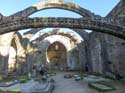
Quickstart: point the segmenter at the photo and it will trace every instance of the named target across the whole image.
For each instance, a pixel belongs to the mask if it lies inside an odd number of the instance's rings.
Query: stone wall
[[[103,72],[103,68],[102,63],[103,65],[103,60],[101,55],[102,51],[101,53],[102,49],[102,47],[100,41],[100,39],[97,32],[92,32],[89,37],[89,42],[88,40],[89,43],[88,48],[90,51],[89,57],[91,62],[91,67],[93,68],[91,68],[93,72],[102,73]]]
[[[125,61],[124,63],[125,57],[125,40],[120,39],[116,37],[110,35],[104,34],[97,32],[92,32],[89,37],[89,50],[87,51],[90,51],[89,56],[91,60],[89,61],[91,61],[92,69],[93,72],[97,72],[101,73],[110,72],[115,74],[117,73],[121,74],[125,74]]]
[[[110,71],[114,73],[116,73],[125,74],[125,61],[124,63],[125,59],[125,40],[120,39],[116,37],[108,35],[105,35],[105,41],[107,44],[107,50],[106,51],[108,56],[107,57],[107,61],[111,63],[109,63],[110,67]]]

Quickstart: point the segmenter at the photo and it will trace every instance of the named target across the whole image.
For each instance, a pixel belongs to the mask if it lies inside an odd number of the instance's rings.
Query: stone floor
[[[56,72],[56,75],[54,76],[50,76],[52,77],[48,78],[48,80],[53,78],[55,81],[54,86],[55,84],[55,90],[54,88],[53,93],[103,93],[105,92],[99,92],[95,90],[88,87],[88,82],[99,81],[107,81],[113,85],[116,89],[116,90],[108,92],[105,93],[124,93],[125,93],[125,82],[119,81],[115,81],[107,79],[101,77],[97,77],[92,75],[87,76],[89,77],[84,77],[84,79],[82,80],[76,81],[75,78],[64,78],[64,75],[69,74],[76,74],[76,72]],[[43,85],[33,80],[30,80],[30,81],[24,84],[17,84],[7,87],[9,88],[3,87],[5,88],[1,87],[0,88],[1,89],[14,89],[18,88],[28,93],[30,93],[28,92],[32,90],[31,89],[35,88],[37,84],[37,88],[38,86],[42,87],[40,86]]]
[[[117,90],[109,92],[105,92],[108,93],[125,93],[125,84],[118,82],[120,81],[115,82],[113,81],[109,81],[108,79],[93,77],[95,76],[89,76],[87,79],[87,77],[82,80],[78,81],[75,81],[74,78],[69,79],[65,79],[64,76],[66,74],[74,74],[71,72],[57,72],[56,76],[53,76],[53,77],[55,80],[56,81],[55,86],[55,91],[54,89],[53,93],[102,93],[104,92],[99,92],[95,90],[89,88],[88,86],[88,82],[99,81],[103,80],[104,82],[104,80],[108,81],[114,85],[114,86]]]
[[[58,72],[60,73],[57,72],[56,76],[53,77],[55,80],[56,81],[55,86],[55,91],[54,89],[53,93],[93,93],[93,91],[89,89],[86,85],[87,84],[84,84],[80,81],[76,81],[72,78],[70,79],[66,79],[64,78],[64,74],[67,74],[69,72]]]

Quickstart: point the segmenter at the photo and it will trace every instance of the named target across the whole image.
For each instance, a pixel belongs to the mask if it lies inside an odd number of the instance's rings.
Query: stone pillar
[[[97,35],[99,35],[98,32],[94,32],[90,34],[89,47],[90,52],[90,56],[92,67],[92,71],[98,73],[103,73],[103,65],[102,52],[102,47],[99,36]]]
[[[78,45],[79,53],[79,57],[80,69],[84,71],[85,71],[85,64],[87,63],[85,50],[85,44],[86,43],[82,42]]]
[[[9,73],[8,72],[8,61],[9,55],[9,51],[11,44],[12,39],[14,34],[14,32],[10,32],[12,33],[8,33],[6,34],[0,35],[0,73],[5,74]]]
[[[70,51],[70,64],[69,64],[72,70],[76,70],[80,69],[79,54],[79,52],[77,48],[76,47]]]
[[[34,51],[31,45],[30,46],[30,42],[27,46],[27,60],[28,68],[28,72],[31,72],[32,70],[32,68],[34,60],[34,54],[33,53]]]

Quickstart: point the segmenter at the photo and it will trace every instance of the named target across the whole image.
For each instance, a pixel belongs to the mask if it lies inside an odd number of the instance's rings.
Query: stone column
[[[0,35],[0,73],[5,74],[7,75],[8,71],[8,61],[9,55],[9,51],[11,44],[12,39],[14,34],[14,32],[10,32],[12,33],[8,33],[6,34]]]
[[[79,53],[79,57],[80,69],[83,71],[85,71],[85,64],[87,63],[85,50],[85,44],[86,43],[82,42],[78,45]]]
[[[79,52],[77,48],[76,49],[77,46],[69,52],[71,53],[70,56],[71,60],[70,61],[70,65],[72,70],[78,70],[80,68],[79,57]]]
[[[34,60],[34,54],[33,53],[34,51],[30,43],[26,42],[28,43],[27,48],[27,60],[28,68],[28,72],[31,72],[32,70],[32,68]]]

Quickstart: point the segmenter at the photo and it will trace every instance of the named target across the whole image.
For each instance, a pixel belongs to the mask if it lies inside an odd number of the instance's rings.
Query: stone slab
[[[104,81],[110,81],[110,79],[105,78],[98,76],[88,75],[88,77],[84,77],[84,81],[91,82]]]
[[[68,74],[64,75],[64,78],[68,78],[66,79],[72,78],[72,75],[71,74]]]
[[[36,88],[35,86],[35,89],[31,92],[34,93],[51,93],[54,87],[54,85],[50,83],[45,83],[43,86],[39,85],[38,84]]]
[[[91,83],[91,86],[99,90],[104,91],[108,91],[113,90],[113,88],[108,86],[96,83]]]
[[[76,81],[82,80],[82,78],[78,76],[78,77],[75,78]]]
[[[12,85],[10,86],[4,87],[0,87],[0,89],[4,91],[5,90],[12,90],[17,89],[21,90],[22,93],[51,93],[52,89],[53,89],[54,85],[50,83],[47,83],[37,82],[33,80],[31,80],[25,83],[21,83],[13,84],[13,85],[10,83],[8,83]]]

